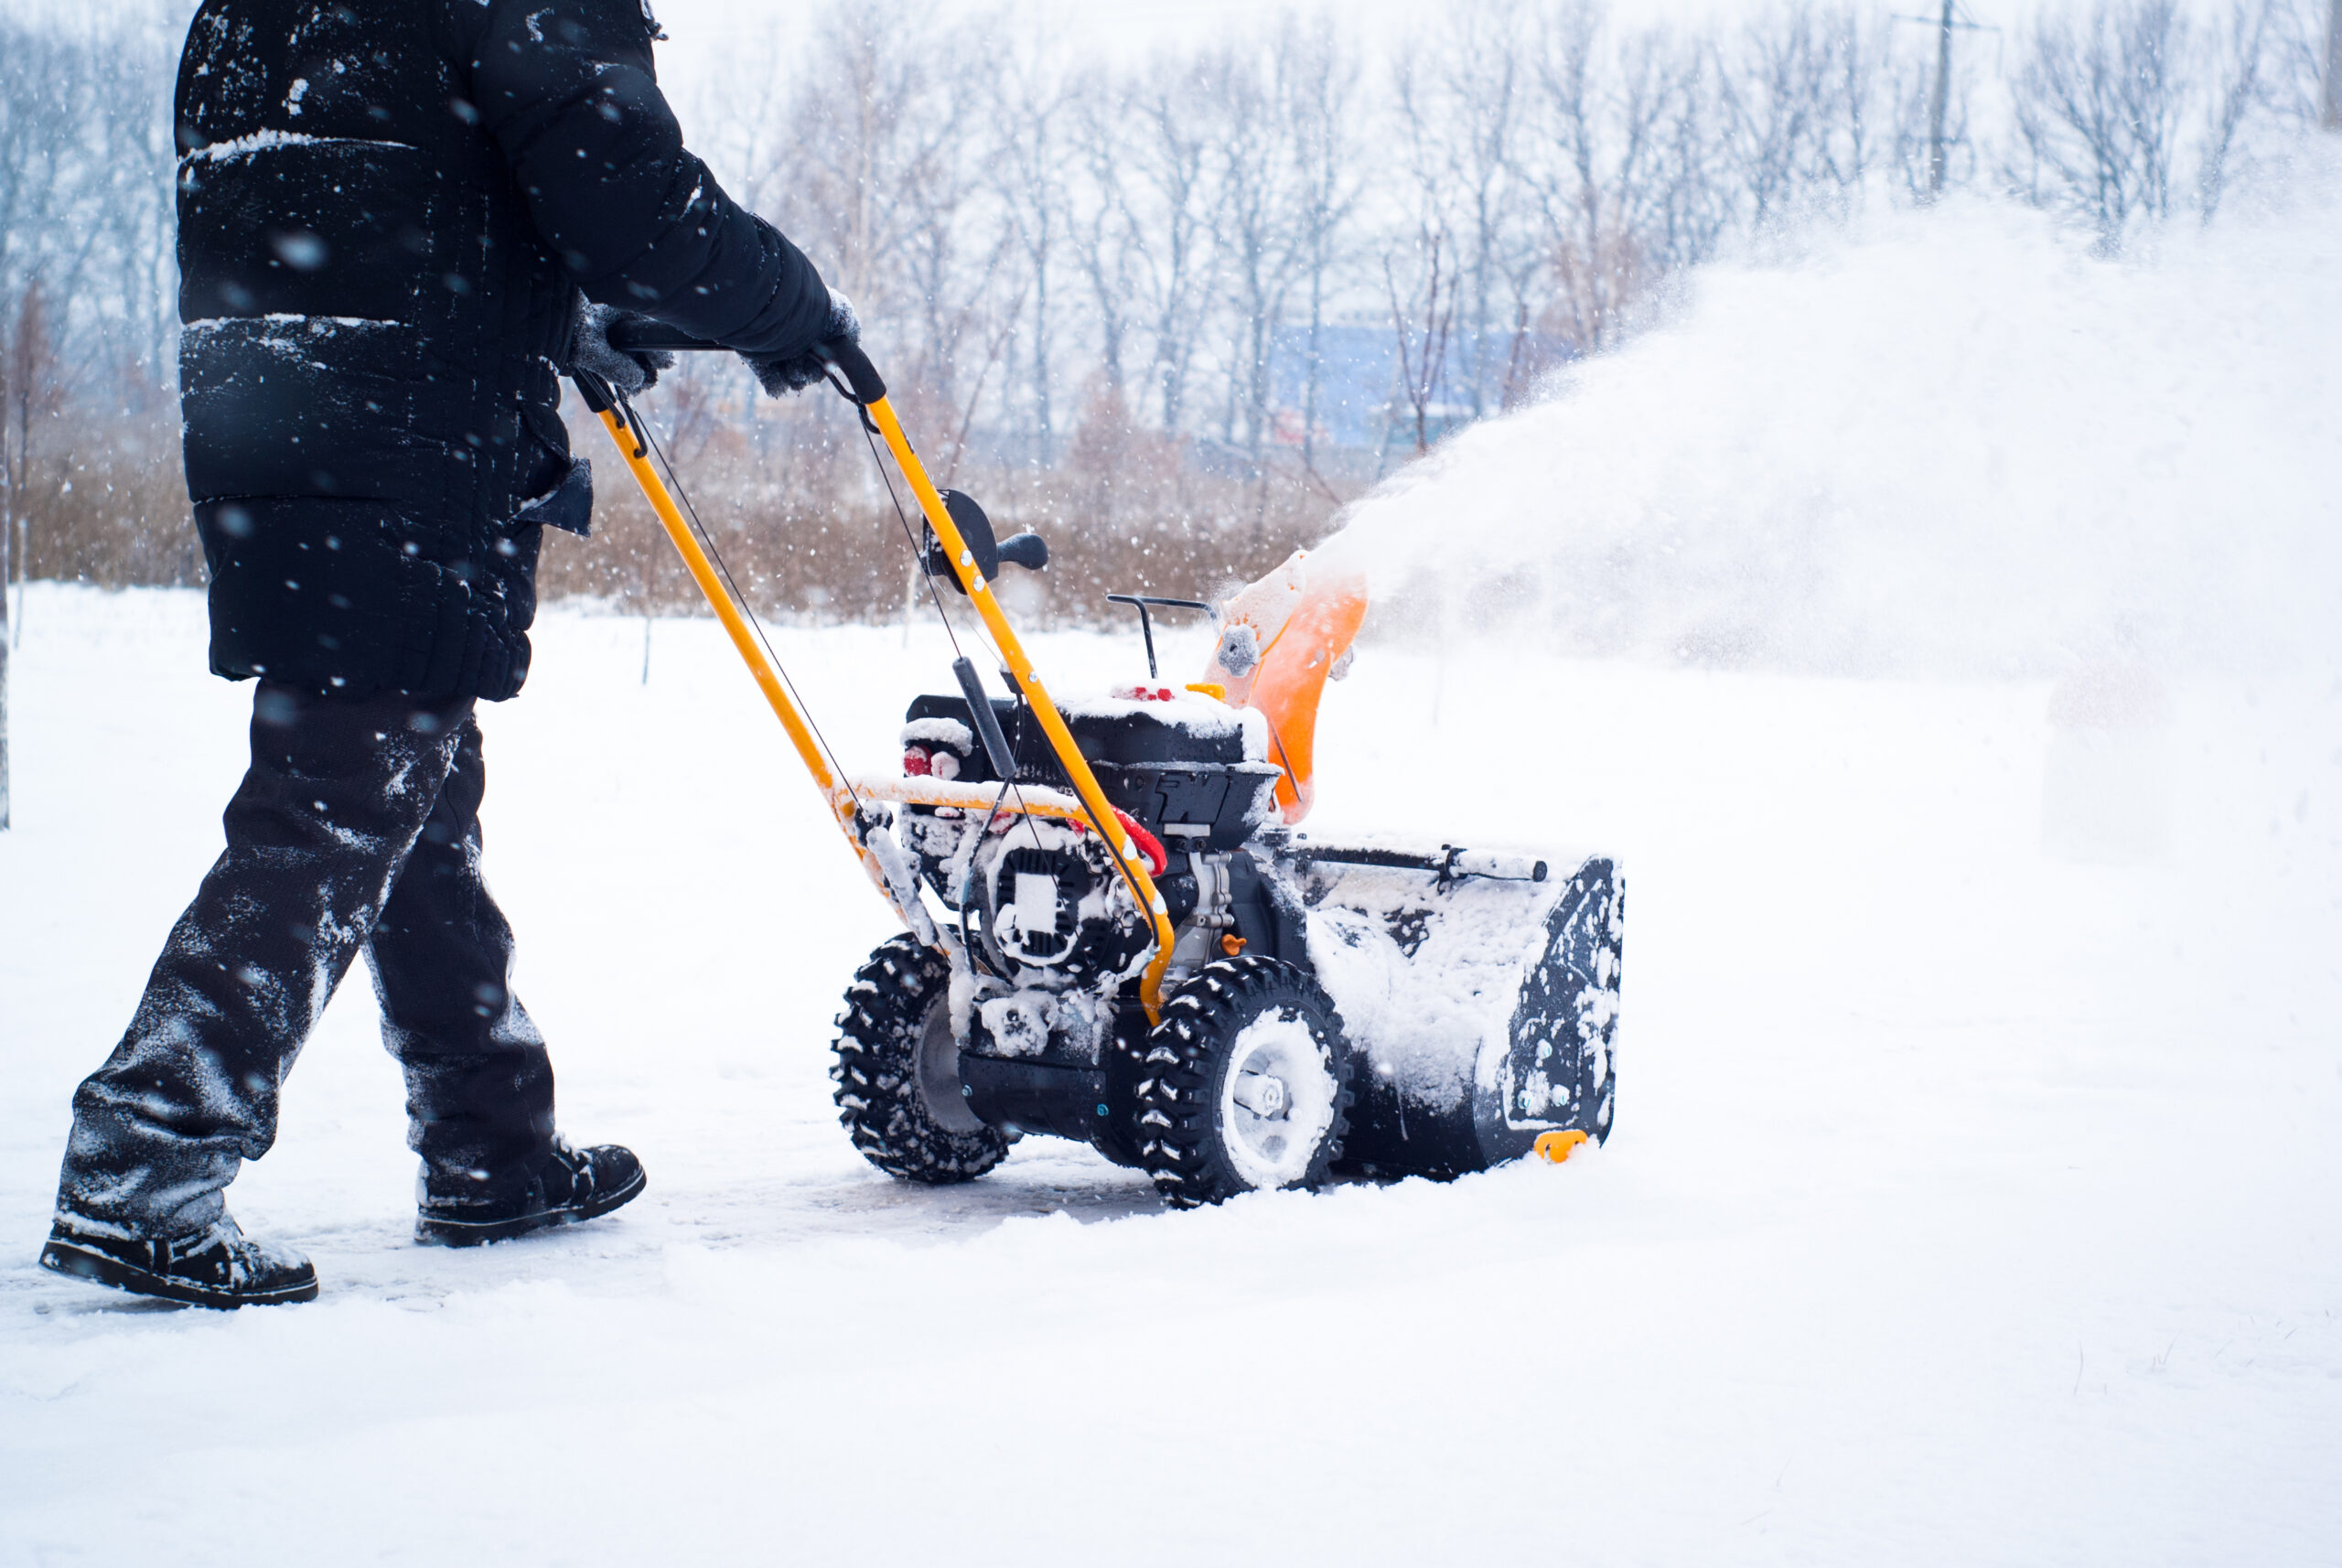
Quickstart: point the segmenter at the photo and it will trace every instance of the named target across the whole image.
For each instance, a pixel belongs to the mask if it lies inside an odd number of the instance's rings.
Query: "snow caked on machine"
[[[1368,606],[1365,582],[1302,552],[1223,605],[1117,595],[1136,611],[1148,678],[1085,697],[1046,689],[991,587],[1003,565],[1040,570],[1048,550],[1030,532],[1002,540],[972,498],[935,489],[900,428],[878,374],[857,346],[829,344],[834,384],[909,486],[925,527],[903,526],[947,629],[954,626],[940,584],[966,602],[1008,690],[994,696],[964,653],[953,665],[957,691],[910,701],[899,773],[847,776],[826,752],[705,533],[651,462],[656,445],[638,413],[591,374],[575,378],[790,735],[863,865],[905,924],[855,974],[838,1021],[834,1097],[855,1146],[877,1167],[904,1180],[950,1184],[983,1176],[1026,1133],[1070,1137],[1150,1176],[1171,1204],[1194,1207],[1253,1190],[1317,1187],[1335,1175],[1453,1176],[1536,1153],[1555,1162],[1611,1127],[1623,918],[1621,880],[1608,859],[1549,860],[1463,846],[1320,842],[1299,830],[1315,799],[1314,734],[1324,684],[1343,671]],[[1219,637],[1199,680],[1174,683],[1158,674],[1151,617],[1159,610],[1211,614]],[[713,348],[639,327],[622,348]]]

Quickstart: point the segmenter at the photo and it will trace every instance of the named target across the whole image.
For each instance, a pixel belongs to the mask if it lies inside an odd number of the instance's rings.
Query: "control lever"
[[[1215,607],[1206,602],[1151,596],[1110,594],[1106,596],[1109,602],[1130,604],[1138,609],[1145,647],[1150,681],[1159,678],[1155,649],[1152,632],[1150,607],[1173,607],[1199,611],[1217,616]]]
[[[1047,565],[1049,549],[1042,537],[1028,531],[996,542],[992,523],[978,503],[963,492],[948,489],[939,492],[951,519],[962,536],[976,572],[988,583],[995,579],[1004,563],[1037,571]],[[931,540],[923,564],[928,574],[950,583],[964,595],[965,591],[939,539]]]
[[[964,655],[953,660],[953,671],[970,708],[971,718],[996,778],[1004,781],[1016,777],[1013,753],[975,668]]]

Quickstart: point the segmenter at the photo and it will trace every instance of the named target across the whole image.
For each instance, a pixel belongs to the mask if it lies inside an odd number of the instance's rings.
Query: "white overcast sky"
[[[1286,11],[1304,16],[1329,16],[1370,37],[1395,34],[1436,22],[1445,7],[1438,0],[1294,0],[1282,5],[1257,0],[1025,0],[1007,5],[983,5],[974,0],[940,0],[929,12],[949,16],[986,9],[1097,39],[1127,58],[1142,58],[1158,44],[1193,45],[1243,32]],[[725,33],[742,25],[759,26],[778,13],[774,0],[653,0],[654,8],[672,38],[661,56],[686,72],[697,70],[696,55],[704,48],[720,48]],[[1615,23],[1696,19],[1769,9],[1777,0],[1613,0],[1607,10]],[[1931,10],[1937,0],[1868,0],[1882,14]],[[2033,0],[1961,0],[1971,10],[2014,10]],[[802,19],[811,8],[792,3],[787,14]]]
[[[923,10],[904,10],[902,25],[915,30],[922,15],[951,17],[985,10],[1102,45],[1123,63],[1140,62],[1158,46],[1192,47],[1254,31],[1286,12],[1304,17],[1332,16],[1362,41],[1380,43],[1436,26],[1453,0],[928,0]],[[686,91],[703,79],[706,64],[720,59],[727,38],[749,29],[763,36],[779,20],[801,27],[819,8],[799,0],[651,0],[671,39],[661,48],[661,77]],[[1792,0],[1609,0],[1606,9],[1613,27],[1631,27],[1655,22],[1700,25],[1781,10]],[[2091,0],[1958,0],[1961,15],[2006,29],[2003,36],[1973,40],[1997,55],[2026,21],[2045,8],[2085,11]],[[1876,20],[1936,14],[1941,0],[1851,0],[1856,10]],[[1897,27],[1898,45],[1919,54],[1929,46],[1924,27]],[[2183,9],[2201,12],[2220,0],[2180,0]]]
[[[928,0],[920,9],[903,8],[901,26],[916,30],[923,16],[952,16],[985,10],[1101,44],[1125,62],[1142,60],[1158,45],[1190,47],[1255,30],[1284,12],[1306,17],[1332,16],[1362,39],[1380,42],[1436,25],[1454,0]],[[671,39],[661,48],[661,78],[689,83],[723,53],[726,39],[746,31],[768,35],[777,23],[801,27],[821,9],[817,0],[651,0]],[[1612,24],[1628,27],[1656,21],[1696,23],[1778,10],[1790,0],[1610,0],[1606,8]],[[153,14],[158,0],[0,0],[8,9],[84,20],[115,10]],[[2090,0],[1959,0],[1963,14],[2014,29],[2044,7],[2086,10]],[[1941,0],[1852,0],[1858,9],[1878,20],[1916,13],[1933,14]],[[196,0],[159,0],[175,30],[193,10]],[[2183,10],[2217,9],[2220,0],[2182,0]]]
[[[1279,9],[1256,0],[1026,0],[997,8],[1006,15],[1095,38],[1137,57],[1157,43],[1202,43],[1241,29]],[[683,62],[685,58],[734,26],[758,23],[775,10],[771,0],[653,0],[654,8],[672,38],[661,54]],[[1391,19],[1426,14],[1422,0],[1300,0],[1287,8],[1303,15],[1332,14],[1366,27],[1386,25]],[[992,8],[957,0],[943,0],[929,11],[948,16]],[[791,5],[792,14],[801,18],[811,14],[809,7]]]

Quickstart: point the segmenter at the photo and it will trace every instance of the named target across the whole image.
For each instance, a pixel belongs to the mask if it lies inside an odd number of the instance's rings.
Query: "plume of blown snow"
[[[1839,672],[2053,671],[2079,657],[2141,657],[2174,669],[2330,662],[2342,643],[2342,203],[2331,166],[2217,227],[2166,234],[2150,256],[2109,261],[2038,213],[1979,200],[1812,237],[1792,260],[1714,265],[1692,277],[1665,326],[1563,373],[1535,403],[1463,432],[1356,504],[1325,550],[1368,571],[1385,627],[1449,637],[1498,633],[1569,650]]]

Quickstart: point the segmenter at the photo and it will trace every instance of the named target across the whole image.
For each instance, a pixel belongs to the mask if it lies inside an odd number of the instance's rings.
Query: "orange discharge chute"
[[[1314,731],[1324,684],[1350,647],[1367,610],[1368,596],[1364,575],[1313,560],[1300,550],[1267,575],[1241,591],[1226,607],[1206,681],[1225,686],[1227,703],[1262,714],[1269,731],[1269,757],[1284,770],[1275,793],[1285,823],[1299,823],[1314,803]]]

